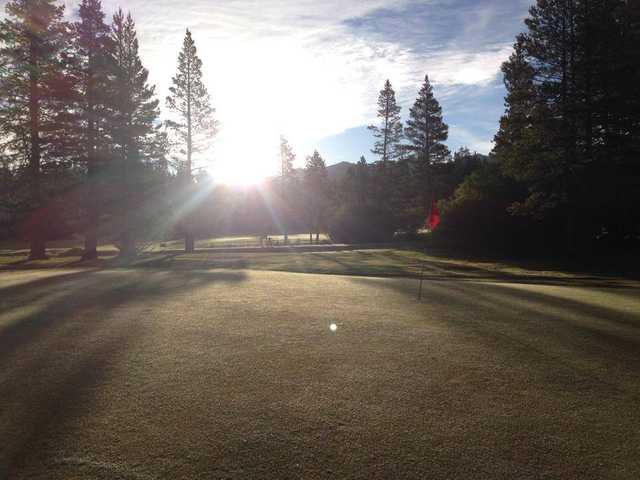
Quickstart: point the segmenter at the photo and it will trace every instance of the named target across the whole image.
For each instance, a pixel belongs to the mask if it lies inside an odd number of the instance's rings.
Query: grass
[[[112,245],[104,245],[99,248],[100,261],[82,262],[80,256],[82,251],[77,243],[54,243],[48,251],[49,260],[27,261],[28,250],[18,245],[0,245],[0,270],[55,268],[111,268],[212,269],[256,270],[389,277],[415,277],[422,274],[428,279],[444,278],[502,280],[537,282],[566,282],[633,284],[640,269],[637,259],[627,259],[613,263],[600,261],[594,265],[583,264],[581,269],[567,262],[514,260],[461,255],[429,250],[425,253],[409,246],[394,248],[353,248],[323,244],[317,247],[298,245],[288,249],[283,247],[261,249],[250,243],[255,236],[202,240],[195,253],[187,254],[180,251],[181,242],[149,244],[135,260],[123,261],[117,257],[118,250]],[[296,242],[296,236],[292,236],[292,242]]]
[[[231,236],[227,237],[218,237],[206,239],[200,239],[196,241],[196,249],[220,248],[231,247],[261,247],[259,236]],[[146,249],[147,252],[160,252],[176,250],[182,250],[184,247],[184,240],[173,240],[164,242],[152,242]],[[309,245],[309,234],[293,234],[288,236],[289,244],[294,246],[303,245]],[[269,235],[273,245],[284,245],[284,235]],[[325,234],[321,234],[319,238],[321,243],[330,243],[329,237]],[[315,243],[315,234],[313,238]]]
[[[640,415],[640,288],[587,287],[570,281],[545,284],[464,279],[449,275],[427,280],[422,303],[416,300],[416,280],[233,269],[170,268],[54,269],[0,272],[0,478],[71,479],[333,478],[622,479],[640,478]],[[336,252],[341,262],[363,254],[367,270],[395,258],[396,252]],[[414,254],[406,251],[408,264]]]

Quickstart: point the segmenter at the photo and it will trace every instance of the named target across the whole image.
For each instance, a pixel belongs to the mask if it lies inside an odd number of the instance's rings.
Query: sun
[[[230,125],[227,131],[221,131],[211,155],[212,161],[205,167],[215,182],[230,185],[254,185],[277,174],[279,165],[278,152],[278,141],[279,137],[276,132],[261,133],[257,130],[251,130],[253,133],[243,138],[247,131],[234,125]]]
[[[343,131],[345,126],[364,124],[359,112],[359,101],[362,92],[353,90],[353,84],[335,73],[341,70],[341,63],[329,54],[318,54],[294,42],[272,39],[244,39],[212,42],[207,51],[211,52],[210,70],[205,70],[205,77],[210,83],[210,91],[220,125],[211,154],[205,168],[216,182],[237,185],[254,184],[278,174],[280,166],[279,155],[279,139],[283,134],[293,147],[297,157],[296,167],[303,166],[305,156],[313,152],[319,140]],[[219,65],[232,65],[233,76],[220,71]]]

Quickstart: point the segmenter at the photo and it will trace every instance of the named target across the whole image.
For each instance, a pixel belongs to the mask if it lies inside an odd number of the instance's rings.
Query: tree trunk
[[[87,171],[88,183],[86,203],[87,217],[87,224],[85,234],[84,252],[82,256],[82,260],[92,260],[98,258],[97,249],[97,238],[98,216],[99,218],[97,195],[95,182],[96,176],[96,131],[92,81],[92,59],[90,59],[87,83],[87,158]]]
[[[125,257],[135,257],[137,254],[135,240],[133,236],[129,230],[123,233],[121,240],[120,256]]]
[[[34,211],[42,207],[41,175],[41,149],[39,133],[40,133],[40,106],[39,99],[37,70],[35,67],[31,69],[30,76],[29,108],[31,157],[29,160],[29,167],[31,178],[31,191]],[[29,259],[33,260],[40,259],[46,259],[46,233],[43,224],[43,216],[36,216],[35,223],[30,234],[30,252]],[[35,44],[31,43],[30,54],[32,62],[32,68],[36,62]]]
[[[30,249],[29,260],[38,260],[47,259],[45,241],[39,233],[36,233],[30,242]]]
[[[192,231],[188,231],[185,235],[185,252],[188,253],[193,253],[195,250],[195,240],[194,235],[190,232]]]
[[[98,258],[97,249],[97,227],[93,219],[89,213],[89,224],[85,232],[84,251],[82,258],[84,260],[92,260]]]
[[[187,113],[186,117],[187,123],[187,164],[186,168],[187,180],[189,187],[192,183],[192,121],[191,78],[191,66],[189,62],[187,69]],[[185,253],[193,253],[195,249],[195,240],[192,231],[191,221],[189,218],[185,225],[186,230],[185,237]]]

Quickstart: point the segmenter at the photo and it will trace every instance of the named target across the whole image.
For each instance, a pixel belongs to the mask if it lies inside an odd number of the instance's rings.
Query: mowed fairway
[[[469,478],[640,479],[640,288],[620,287],[512,283],[444,278],[426,281],[423,302],[416,301],[416,280],[241,270],[190,270],[116,269],[95,271],[61,270],[0,273],[0,479],[196,479]]]

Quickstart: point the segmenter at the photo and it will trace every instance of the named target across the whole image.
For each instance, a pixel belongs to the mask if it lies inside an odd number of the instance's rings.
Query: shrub
[[[392,242],[396,228],[396,224],[393,215],[389,209],[377,206],[364,204],[366,205],[345,205],[338,210],[329,224],[329,235],[332,241],[338,243],[377,243]]]

